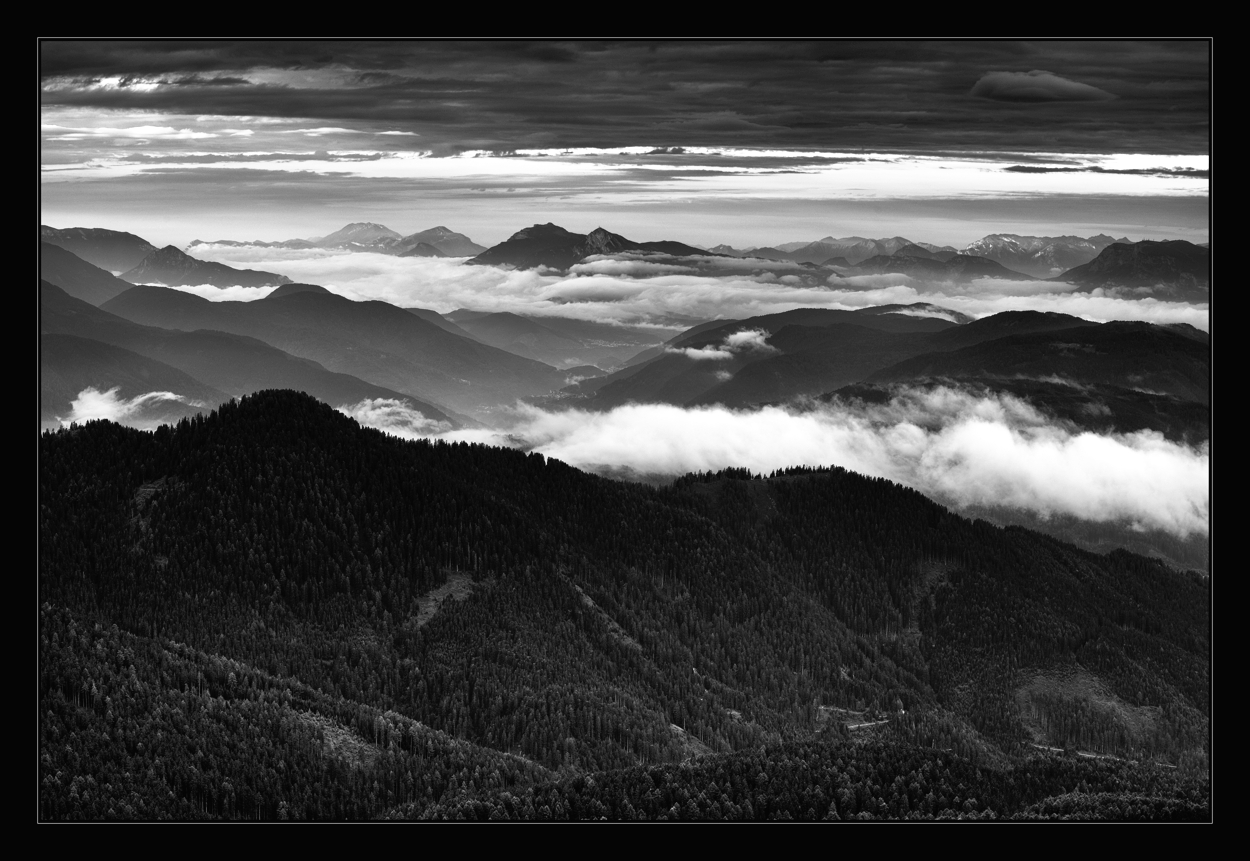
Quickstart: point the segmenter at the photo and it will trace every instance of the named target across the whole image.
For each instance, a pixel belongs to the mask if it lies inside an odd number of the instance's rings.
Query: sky
[[[667,239],[703,245],[762,246],[837,236],[894,236],[960,247],[994,231],[1046,235],[1110,233],[1131,238],[1208,240],[1210,49],[1208,41],[1016,42],[975,41],[343,42],[85,42],[41,41],[41,222],[57,227],[104,227],[136,233],[158,245],[222,239],[270,241],[326,235],[352,221],[374,221],[406,234],[442,224],[488,246],[531,224],[551,222],[582,233],[600,226],[639,241]]]

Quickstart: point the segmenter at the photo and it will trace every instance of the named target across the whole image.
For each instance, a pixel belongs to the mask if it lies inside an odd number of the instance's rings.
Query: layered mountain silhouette
[[[933,317],[959,324],[971,323],[974,319],[966,314],[928,303],[922,302],[884,305],[858,309],[857,313],[866,314],[875,314],[898,313],[924,317]]]
[[[159,284],[165,286],[190,286],[206,284],[221,288],[237,286],[246,287],[264,287],[290,283],[291,279],[275,273],[246,269],[236,269],[220,263],[200,260],[191,256],[171,245],[153,252],[143,259],[137,266],[122,274],[121,278],[133,284]]]
[[[948,320],[904,314],[815,309],[798,310],[735,321],[718,321],[698,326],[667,342],[664,347],[619,371],[566,389],[568,395],[585,397],[588,409],[609,409],[632,401],[670,403],[678,405],[716,403],[737,407],[782,401],[801,395],[816,395],[858,380],[875,370],[900,360],[923,348],[906,335],[938,332],[956,325]],[[727,340],[737,332],[764,332],[764,340],[733,345]]]
[[[424,245],[437,250],[442,256],[455,257],[471,257],[486,251],[486,247],[474,242],[463,234],[455,232],[444,226],[438,226],[427,230],[418,232],[402,238],[395,245],[396,252],[401,256],[433,256],[423,253],[418,255],[414,253]]]
[[[403,235],[382,225],[369,222],[351,223],[338,230],[315,241],[318,246],[328,248],[354,246],[367,248],[371,246],[401,240]]]
[[[944,262],[956,256],[958,252],[952,249],[934,251],[917,244],[912,243],[904,246],[895,251],[892,256],[930,259]]]
[[[42,280],[40,287],[41,370],[55,374],[56,383],[46,393],[48,400],[41,404],[41,419],[67,414],[67,400],[89,385],[101,390],[121,385],[125,394],[143,387],[141,380],[152,379],[150,391],[167,390],[194,400],[215,404],[212,390],[236,397],[271,388],[287,388],[306,392],[334,406],[353,405],[367,399],[403,400],[431,421],[446,421],[450,427],[461,424],[438,408],[406,393],[368,382],[348,374],[330,371],[317,362],[295,356],[254,338],[204,329],[185,331],[141,325],[74,298],[56,286]],[[170,368],[188,376],[189,380],[172,377]],[[143,362],[123,353],[134,354],[154,362]],[[92,356],[101,360],[100,366],[92,366]],[[189,408],[188,415],[203,410]],[[131,289],[165,290],[156,287]],[[104,347],[120,348],[122,353]]]
[[[717,403],[735,407],[784,402],[801,396],[817,396],[857,382],[896,383],[923,380],[997,377],[1064,380],[1070,385],[1112,385],[1206,405],[1209,401],[1210,346],[1191,333],[1145,323],[1098,324],[1067,315],[1041,312],[1005,312],[962,324],[942,316],[919,316],[874,308],[852,312],[821,309],[808,309],[696,327],[614,373],[565,388],[565,394],[589,409],[609,409],[632,401],[693,405]],[[764,339],[735,346],[730,335],[753,331],[764,333]]]
[[[295,239],[276,242],[223,240],[209,242],[193,240],[188,249],[204,243],[234,247],[274,247],[294,249],[318,248],[379,253],[398,256],[453,257],[466,257],[484,252],[486,248],[473,242],[469,237],[440,226],[405,236],[380,224],[369,222],[354,222],[324,237],[312,239]]]
[[[763,247],[741,250],[723,244],[713,247],[712,252],[739,257],[752,256],[779,261],[785,260],[836,266],[855,266],[876,257],[898,256],[946,261],[958,255],[988,259],[1010,270],[1037,278],[1047,278],[1092,260],[1105,248],[1114,243],[1132,244],[1126,237],[1118,239],[1102,234],[1086,238],[1074,236],[1041,237],[1010,234],[990,234],[960,250],[948,245],[941,246],[925,242],[913,242],[903,237],[872,239],[855,236],[840,238],[829,236],[814,242],[787,242],[774,247]]]
[[[589,234],[577,234],[551,223],[526,228],[514,234],[507,240],[479,254],[470,260],[471,264],[502,266],[527,269],[541,267],[565,270],[591,255],[607,255],[628,252],[653,252],[677,256],[708,255],[707,251],[678,242],[664,241],[638,243],[599,227]]]
[[[304,291],[247,302],[212,302],[184,292],[153,286],[135,287],[106,304],[106,310],[138,323],[186,331],[210,329],[253,337],[291,354],[314,360],[330,370],[355,376],[420,399],[427,399],[482,420],[522,397],[543,394],[564,385],[564,375],[554,368],[460,336],[409,311],[380,301],[355,302],[325,291]]]
[[[119,274],[135,267],[152,252],[158,250],[151,243],[133,234],[99,228],[75,228],[58,229],[45,225],[40,225],[40,241],[63,248],[91,264],[113,274]]]
[[[1053,237],[1025,236],[1013,234],[991,234],[968,245],[962,253],[994,260],[1008,268],[1040,278],[1052,277],[1066,270],[1093,260],[1101,251],[1115,243],[1131,244],[1127,238],[1116,239],[1108,235],[1100,234],[1086,238],[1068,235]]]
[[[174,423],[182,418],[212,409],[229,399],[229,395],[164,362],[97,340],[72,335],[44,333],[40,339],[40,427],[55,427],[72,415],[72,404],[88,387],[104,394],[116,389],[115,398],[128,402],[138,401],[128,417],[130,421],[142,424]]]
[[[592,365],[597,368],[610,369],[617,367],[642,350],[662,343],[662,336],[639,328],[611,325],[558,317],[535,317],[502,312],[492,313],[474,312],[462,309],[446,315],[448,319],[481,342],[566,370],[581,365]]]
[[[853,267],[853,271],[865,273],[895,273],[920,278],[961,283],[985,277],[1013,280],[1034,280],[1031,276],[1013,271],[992,260],[964,254],[954,254],[943,260],[934,255],[923,257],[907,256],[897,252],[890,255],[879,255],[864,260]]]
[[[97,306],[132,287],[133,285],[86,261],[62,247],[40,241],[40,278],[58,286],[72,296]]]
[[[1183,240],[1157,241],[1144,240],[1138,243],[1109,245],[1092,261],[1064,272],[1052,280],[1078,284],[1084,291],[1099,288],[1123,288],[1142,294],[1188,302],[1208,302],[1210,298],[1210,250]]]
[[[1159,394],[1204,405],[1210,404],[1210,346],[1167,328],[1143,322],[1112,322],[1000,337],[951,351],[929,353],[911,358],[867,376],[867,382],[889,383],[926,378],[1004,378],[1059,379],[1070,385],[1112,385],[1131,390]]]

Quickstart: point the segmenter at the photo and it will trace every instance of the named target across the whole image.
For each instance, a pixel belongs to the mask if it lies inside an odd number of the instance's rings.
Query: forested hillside
[[[1035,533],[962,519],[910,489],[840,470],[691,475],[664,489],[600,479],[531,452],[386,437],[299,393],[268,390],[151,434],[100,421],[40,436],[40,799],[43,818],[361,818],[381,816],[476,818],[499,809],[532,818],[673,817],[717,818],[698,798],[668,801],[715,776],[722,818],[847,815],[1090,815],[1096,818],[1206,818],[1210,706],[1209,580],[1124,552],[1097,556]],[[910,787],[936,766],[961,776],[934,783],[934,803]],[[1077,759],[1040,753],[1040,745],[1116,758]],[[887,778],[905,780],[904,795],[872,789]],[[749,786],[716,776],[721,767],[751,775]],[[865,797],[835,805],[844,783]],[[586,794],[588,774],[610,795]],[[1110,792],[1104,802],[1062,796]],[[1029,791],[1005,788],[1028,775]]]

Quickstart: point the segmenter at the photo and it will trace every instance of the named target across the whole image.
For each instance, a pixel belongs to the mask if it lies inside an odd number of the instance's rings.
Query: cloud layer
[[[528,147],[645,147],[657,157],[673,157],[694,146],[820,147],[834,134],[850,149],[896,147],[1039,150],[1059,139],[1076,151],[1206,152],[1210,45],[1205,41],[836,41],[662,41],[648,42],[260,42],[41,42],[42,104],[111,116],[129,110],[151,115],[218,116],[235,130],[259,117],[286,133],[354,140],[372,136],[446,153],[474,149],[506,152]],[[1092,89],[1122,95],[1093,115],[1070,103]],[[968,91],[987,87],[998,111]]]
[[[125,425],[146,428],[153,427],[160,422],[154,420],[145,420],[143,414],[145,410],[165,402],[187,404],[194,407],[203,405],[169,391],[149,392],[127,399],[119,396],[120,387],[116,386],[102,392],[93,387],[84,388],[71,403],[71,412],[66,417],[57,417],[63,426],[100,419],[106,419]]]
[[[1026,510],[1045,518],[1059,514],[1096,522],[1126,522],[1140,529],[1161,530],[1181,538],[1209,533],[1209,448],[1189,448],[1151,432],[1100,436],[1049,420],[1026,403],[1010,396],[977,396],[950,388],[902,391],[885,405],[827,403],[807,409],[765,408],[749,412],[715,408],[686,409],[667,405],[629,405],[604,413],[523,409],[516,426],[506,433],[482,430],[453,432],[450,438],[529,448],[582,468],[611,470],[625,468],[645,474],[678,474],[736,466],[763,473],[793,465],[838,466],[902,483],[957,509],[973,506]]]
[[[809,284],[790,284],[781,278],[795,270],[794,264],[729,260],[742,271],[713,275],[699,260],[670,266],[660,275],[639,268],[610,274],[577,266],[569,276],[482,266],[466,266],[454,259],[390,257],[386,255],[198,245],[195,256],[233,266],[281,273],[300,283],[314,283],[355,300],[379,299],[403,307],[426,307],[444,313],[464,308],[627,324],[640,323],[669,326],[675,334],[695,322],[716,319],[739,319],[807,307],[853,309],[881,305],[927,302],[976,318],[1007,310],[1055,311],[1097,321],[1134,320],[1158,323],[1184,322],[1208,332],[1209,318],[1207,307],[1142,298],[1075,292],[1077,286],[1053,282],[980,279],[967,284],[932,282],[894,274],[835,277]],[[267,290],[218,291],[214,288],[186,288],[210,299],[256,299],[267,295]],[[641,261],[622,261],[631,267]]]
[[[445,433],[451,430],[451,426],[447,423],[426,418],[421,412],[412,408],[403,400],[378,398],[376,399],[365,399],[353,405],[342,405],[336,408],[344,414],[357,420],[360,424],[377,429],[404,439],[417,439]]]

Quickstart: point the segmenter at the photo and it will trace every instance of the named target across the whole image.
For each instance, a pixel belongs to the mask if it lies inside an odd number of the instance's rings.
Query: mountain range
[[[275,247],[295,249],[316,248],[379,253],[399,256],[470,257],[485,251],[485,247],[477,244],[464,235],[440,226],[405,236],[382,225],[370,222],[354,222],[329,235],[313,239],[297,239],[275,242],[222,240],[211,241],[193,240],[187,248],[208,244],[235,247]]]
[[[40,428],[38,460],[38,806],[41,820],[1015,820],[1211,821],[1212,599],[1208,537],[986,503],[958,504],[840,468],[726,469],[619,482],[542,455],[516,424],[511,449],[466,442],[518,415],[540,415],[539,426],[595,426],[626,405],[720,406],[798,421],[888,414],[911,397],[969,398],[1036,411],[1040,434],[1082,440],[1138,435],[1146,447],[1210,451],[1211,337],[1188,324],[1098,323],[1065,314],[1015,310],[974,318],[935,301],[849,309],[807,308],[690,323],[684,330],[465,308],[449,312],[348,299],[323,286],[220,265],[119,232],[43,227],[40,251]],[[567,272],[592,257],[651,258],[671,270],[752,274],[762,289],[837,288],[839,277],[888,271],[936,281],[1031,278],[1063,255],[1003,233],[980,254],[904,240],[827,239],[754,250],[779,255],[764,276],[730,248],[635,242],[600,228],[582,236],[548,223],[523,230],[468,262]],[[1113,242],[1059,275],[1080,288],[1209,303],[1209,249],[1183,242]],[[363,221],[299,247],[467,257],[436,245],[461,241],[444,227],[407,237]],[[153,281],[171,284],[270,282],[263,299],[215,302]],[[936,432],[912,414],[887,419],[903,441]]]
[[[703,256],[710,253],[702,249],[673,241],[635,242],[601,228],[597,228],[589,234],[577,234],[551,223],[532,226],[517,232],[504,242],[484,251],[470,260],[469,264],[503,266],[526,269],[544,267],[563,271],[593,255],[607,255],[632,252],[657,253],[679,256]]]
[[[459,309],[446,315],[446,320],[456,325],[473,338],[501,349],[563,369],[590,365],[604,369],[615,369],[644,349],[661,344],[665,338],[658,331],[637,327],[619,326],[561,317],[535,317],[502,312],[488,313]]]
[[[922,242],[914,242],[902,237],[871,239],[856,236],[840,238],[829,236],[814,242],[789,242],[773,247],[762,247],[739,250],[727,245],[714,246],[711,251],[732,256],[754,256],[781,261],[809,262],[824,265],[857,266],[872,258],[898,256],[933,259],[944,262],[958,254],[990,260],[1014,272],[1037,278],[1053,278],[1070,269],[1091,261],[1111,244],[1133,244],[1129,239],[1100,234],[1086,238],[1068,235],[1053,237],[1026,236],[1013,234],[990,234],[959,249]]]
[[[290,292],[249,302],[213,302],[185,292],[154,286],[139,286],[103,304],[102,309],[137,323],[182,331],[208,329],[252,337],[292,354],[317,362],[329,370],[362,378],[418,399],[430,401],[483,420],[522,397],[543,394],[564,385],[565,375],[547,365],[459,336],[404,309],[379,301],[356,302],[321,289]]]
[[[221,288],[237,286],[246,287],[265,287],[291,283],[291,278],[273,273],[247,269],[240,270],[215,262],[199,260],[171,245],[152,252],[137,265],[119,276],[125,281],[135,284],[157,284],[170,287],[206,284]]]
[[[51,283],[40,281],[41,386],[40,426],[58,426],[58,417],[70,416],[72,399],[89,386],[103,392],[119,385],[119,396],[127,399],[155,391],[169,391],[180,398],[146,406],[145,416],[158,408],[179,418],[218,406],[223,400],[263,390],[283,388],[304,391],[333,406],[352,405],[368,399],[394,400],[420,412],[426,419],[452,427],[461,424],[441,410],[413,396],[324,368],[321,364],[287,353],[255,338],[204,329],[187,331],[137,324],[75,298]],[[155,287],[134,289],[163,290]]]
[[[1112,244],[1133,244],[1125,237],[1115,239],[1109,235],[1101,234],[1086,238],[1068,235],[1056,237],[1023,236],[1014,234],[991,234],[963,248],[963,253],[991,259],[1009,268],[1037,277],[1053,277],[1071,268],[1088,262]]]
[[[79,228],[58,229],[45,225],[40,225],[40,241],[63,248],[80,258],[112,274],[117,275],[132,269],[151,253],[157,250],[155,246],[138,236],[128,233],[98,228]]]
[[[894,254],[875,256],[862,261],[850,268],[854,273],[895,273],[908,275],[915,278],[962,283],[985,277],[1012,280],[1034,280],[1029,276],[1009,269],[997,262],[987,258],[961,254],[946,255],[944,260],[931,251],[922,256],[905,255],[903,251],[912,246],[905,246]]]
[[[1020,396],[1056,419],[1102,434],[1152,430],[1190,446],[1209,441],[1210,338],[1191,327],[1092,323],[1063,315],[1014,311],[976,320],[929,302],[851,310],[803,309],[758,317],[697,323],[673,338],[661,329],[466,309],[448,313],[345,299],[317,285],[286,283],[256,302],[210,302],[185,292],[149,285],[133,287],[55,245],[40,250],[48,279],[70,295],[98,306],[104,317],[44,312],[43,332],[100,343],[49,340],[40,357],[47,379],[41,399],[41,425],[54,426],[82,391],[115,389],[125,402],[144,395],[142,381],[178,396],[130,405],[137,417],[193,415],[194,407],[270,387],[298,387],[338,407],[369,401],[400,401],[433,426],[496,425],[522,398],[548,409],[578,408],[601,411],[631,403],[663,403],[691,407],[719,404],[739,409],[842,396],[948,384],[976,391]],[[637,243],[602,230],[584,236],[541,224],[490,250],[562,265],[596,254],[663,254],[666,263],[695,260],[695,267],[741,265],[731,256],[686,255],[693,247]],[[959,273],[1009,277],[989,259],[935,252],[897,237],[892,255],[869,258],[853,271],[906,271],[918,277],[958,281]],[[1173,255],[1210,252],[1187,243],[1115,243],[1103,248],[1098,261],[1131,253],[1137,273]],[[1206,555],[1196,545],[1165,549],[1102,534],[1096,540],[1163,554],[1178,564],[1205,567]],[[826,286],[838,273],[809,264],[791,264]],[[368,226],[331,238],[387,239],[383,228]],[[1155,266],[1160,278],[1188,270],[1173,261]]]
[[[1183,240],[1157,241],[1144,240],[1130,245],[1119,244],[1107,246],[1094,260],[1069,270],[1054,279],[1079,284],[1084,291],[1098,288],[1127,289],[1138,295],[1145,293],[1164,299],[1200,303],[1210,301],[1210,249]]]

